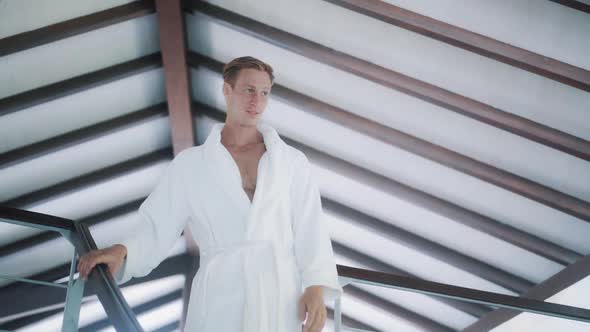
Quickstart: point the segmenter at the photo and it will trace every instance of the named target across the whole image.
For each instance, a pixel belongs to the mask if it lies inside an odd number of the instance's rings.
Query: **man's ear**
[[[228,96],[231,91],[231,87],[229,83],[225,82],[223,83],[222,92],[224,96]]]

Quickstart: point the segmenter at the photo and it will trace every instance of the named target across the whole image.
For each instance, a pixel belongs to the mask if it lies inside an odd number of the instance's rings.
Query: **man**
[[[223,73],[223,92],[227,108],[226,123],[214,125],[205,143],[185,150],[174,158],[152,192],[138,209],[145,225],[121,244],[92,252],[80,258],[78,269],[85,279],[96,264],[105,263],[118,282],[123,283],[132,278],[146,275],[163,260],[187,224],[200,248],[200,267],[193,281],[185,331],[228,332],[238,331],[251,332],[314,332],[322,330],[326,317],[325,302],[333,300],[341,295],[331,244],[324,222],[319,190],[313,179],[309,162],[304,154],[284,142],[273,128],[259,120],[266,107],[274,78],[272,66],[252,57],[239,57],[226,64]]]

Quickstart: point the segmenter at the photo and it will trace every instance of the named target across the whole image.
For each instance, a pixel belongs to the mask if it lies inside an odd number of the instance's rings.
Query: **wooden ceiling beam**
[[[57,23],[41,28],[0,39],[0,57],[32,48],[84,33],[128,20],[140,17],[154,13],[154,7],[153,0],[140,0],[80,17]]]
[[[590,4],[575,0],[549,0],[551,1],[570,8],[589,14],[590,14]]]
[[[182,0],[156,0],[156,9],[158,20],[161,53],[162,53],[168,109],[170,114],[170,119],[173,151],[175,156],[182,151],[195,145],[194,125],[191,110],[191,92],[188,68],[186,57],[186,28]],[[191,271],[185,275],[186,279],[183,295],[183,305],[181,329],[184,328],[188,308],[188,304],[192,286],[192,282],[195,272]],[[193,256],[198,255],[198,246],[193,237],[190,229],[187,225],[184,230],[187,251]]]
[[[160,68],[162,63],[160,53],[154,53],[140,58],[72,78],[7,97],[0,100],[0,116],[1,116],[48,102],[87,90],[135,75],[154,69]]]
[[[323,0],[390,24],[457,47],[513,66],[585,91],[590,92],[590,71],[532,52],[456,26],[422,15],[382,1],[374,0]]]
[[[184,14],[181,8],[180,0],[156,0],[156,6],[158,19],[161,51],[162,55],[165,78],[166,93],[172,132],[172,139],[174,155],[176,155],[185,149],[194,146],[195,142],[194,137],[193,121],[191,114],[191,109],[190,84],[188,76],[188,68],[186,58],[186,40],[184,18]]]
[[[42,157],[63,149],[104,137],[110,134],[136,126],[148,121],[153,121],[168,115],[164,103],[155,105],[95,124],[72,131],[15,149],[0,153],[0,169],[18,165],[36,158]]]

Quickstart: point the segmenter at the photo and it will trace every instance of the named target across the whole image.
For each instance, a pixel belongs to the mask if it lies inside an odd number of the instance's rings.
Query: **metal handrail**
[[[534,313],[590,323],[590,310],[576,307],[521,297],[507,295],[457,286],[387,273],[357,268],[337,264],[338,275],[342,286],[352,283],[360,283],[449,298],[464,301]],[[21,225],[57,231],[70,240],[78,252],[82,254],[98,249],[87,226],[67,219],[6,207],[0,206],[0,221],[8,222]],[[116,283],[103,265],[98,265],[90,276],[89,281],[95,290],[107,313],[117,330],[128,331],[143,331],[138,321],[122,295]],[[335,302],[335,328],[341,328],[341,319],[340,300]]]
[[[458,300],[511,309],[584,322],[590,323],[590,310],[582,308],[527,298],[507,295],[446,284],[404,276],[341,265],[337,265],[338,275],[342,286],[352,283],[359,283],[384,287],[449,298]],[[342,327],[341,318],[341,304],[338,298],[335,303],[335,330],[339,332]]]
[[[5,206],[0,206],[0,222],[4,222],[29,227],[58,232],[68,240],[75,248],[67,289],[66,302],[62,331],[77,331],[79,313],[85,282],[80,278],[73,280],[77,260],[76,257],[78,253],[82,255],[98,248],[89,230],[87,225],[67,219]],[[94,289],[110,320],[118,331],[143,331],[133,312],[126,301],[117,285],[104,264],[98,264],[89,276],[88,281]],[[63,285],[16,277],[4,277],[8,279],[46,285],[63,287]]]

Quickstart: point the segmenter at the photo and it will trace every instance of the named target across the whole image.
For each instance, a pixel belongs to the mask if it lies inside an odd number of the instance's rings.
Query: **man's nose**
[[[258,104],[260,96],[259,96],[255,94],[256,95],[253,95],[250,99],[250,105],[253,105],[254,106]]]

